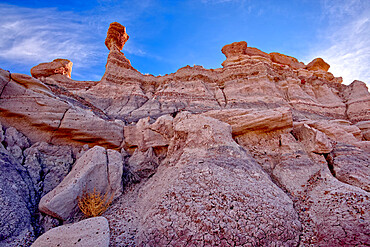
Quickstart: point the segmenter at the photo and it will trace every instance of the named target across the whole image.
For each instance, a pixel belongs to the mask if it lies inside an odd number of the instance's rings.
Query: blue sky
[[[108,51],[104,44],[106,32],[111,22],[116,21],[125,26],[130,38],[124,47],[123,51],[134,67],[141,72],[157,75],[171,73],[186,65],[201,65],[207,68],[219,68],[226,57],[220,52],[223,46],[232,42],[244,40],[252,47],[256,47],[266,52],[278,52],[292,56],[306,63],[317,57],[323,57],[331,66],[330,71],[336,76],[343,76],[345,83],[349,85],[355,78],[370,84],[370,0],[305,0],[297,1],[267,0],[263,1],[243,0],[200,0],[166,1],[145,0],[137,1],[98,0],[84,1],[73,0],[56,1],[14,0],[0,2],[0,67],[15,72],[29,74],[30,68],[42,62],[49,62],[56,58],[66,58],[74,62],[72,78],[76,80],[98,80],[103,76]]]

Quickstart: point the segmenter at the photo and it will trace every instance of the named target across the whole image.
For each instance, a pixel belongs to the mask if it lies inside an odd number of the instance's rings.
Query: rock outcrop
[[[330,67],[330,65],[325,62],[322,58],[315,58],[315,59],[308,64],[307,63],[306,69],[311,70],[319,70],[328,71]]]
[[[94,189],[101,194],[105,194],[106,193],[114,198],[118,197],[122,192],[122,184],[121,180],[123,167],[121,154],[114,150],[107,150],[96,145],[95,147],[85,152],[76,162],[71,171],[58,186],[41,198],[39,205],[39,210],[44,213],[48,214],[58,219],[67,220],[75,215],[78,209],[78,197],[81,197],[84,192],[91,193]]]
[[[70,61],[66,59],[56,59],[49,63],[42,63],[36,66],[31,69],[31,75],[36,78],[47,77],[57,74],[65,75],[70,78],[71,76],[73,63]]]
[[[113,120],[102,114],[94,108],[84,102],[79,101],[71,95],[57,96],[57,91],[53,91],[50,87],[39,80],[26,75],[16,74],[11,74],[7,81],[0,78],[3,88],[0,99],[0,118],[4,126],[12,126],[26,134],[34,142],[40,142],[45,141],[57,144],[80,144],[93,143],[108,147],[119,147],[123,140],[123,129],[124,123],[119,120]]]
[[[35,247],[46,246],[84,246],[109,247],[109,227],[107,219],[103,217],[93,217],[95,218],[86,219],[77,223],[60,226],[52,229],[40,236],[31,246]]]
[[[126,32],[126,28],[120,24],[116,22],[112,22],[114,23],[111,23],[108,30],[107,35],[105,42],[105,44],[109,50],[113,50],[115,49],[122,50],[124,45],[127,41],[129,38],[128,34]]]
[[[34,227],[34,215],[36,212],[36,194],[33,188],[31,180],[26,169],[0,144],[0,172],[1,176],[0,183],[0,199],[1,203],[0,210],[0,246],[29,246],[34,241],[36,234]]]
[[[342,79],[327,71],[330,66],[320,57],[306,65],[293,57],[275,52],[268,54],[241,41],[224,46],[221,51],[227,56],[220,69],[206,69],[201,66],[186,66],[171,74],[163,76],[144,75],[135,69],[121,51],[128,38],[125,27],[117,23],[111,23],[105,43],[109,51],[105,72],[101,80],[80,82],[71,79],[72,62],[60,59],[33,67],[30,76],[14,73],[0,69],[0,159],[2,172],[0,177],[1,197],[6,203],[0,206],[0,245],[30,245],[42,232],[62,224],[79,220],[77,201],[82,192],[94,189],[114,195],[113,205],[102,215],[109,221],[98,218],[53,229],[38,239],[34,245],[61,241],[72,244],[76,241],[93,241],[89,234],[99,227],[93,221],[104,221],[103,239],[105,247],[110,234],[109,246],[183,246],[187,245],[232,246],[369,246],[370,196],[369,192],[370,136],[370,95],[365,83],[356,80],[348,86],[341,83]]]

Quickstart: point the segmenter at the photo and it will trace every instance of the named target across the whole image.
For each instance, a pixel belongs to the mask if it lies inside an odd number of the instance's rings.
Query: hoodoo
[[[221,49],[226,58],[219,69],[206,69],[201,66],[186,66],[171,74],[160,76],[144,75],[135,69],[121,51],[129,37],[124,26],[114,21],[109,27],[105,43],[109,51],[105,72],[100,81],[76,81],[71,79],[72,63],[66,59],[59,59],[33,67],[29,76],[0,69],[0,201],[0,246],[29,246],[43,233],[34,246],[53,239],[67,243],[97,243],[101,246],[248,246],[364,246],[370,244],[370,138],[370,95],[365,83],[356,81],[349,85],[342,84],[342,78],[329,72],[329,65],[319,57],[306,65],[293,57],[275,52],[266,53],[242,41],[226,45]],[[81,221],[81,197],[97,191],[106,197],[102,217]]]

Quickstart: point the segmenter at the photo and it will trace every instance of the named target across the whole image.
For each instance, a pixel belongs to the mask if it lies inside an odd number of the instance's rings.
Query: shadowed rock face
[[[128,39],[125,27],[117,23],[111,23],[105,43],[109,50],[105,73],[99,82],[71,80],[68,59],[60,66],[61,59],[34,67],[32,77],[0,69],[0,136],[6,155],[1,156],[1,162],[8,164],[9,157],[20,165],[10,169],[6,164],[4,173],[22,174],[18,168],[26,170],[26,187],[34,189],[43,197],[38,207],[50,216],[39,217],[45,230],[57,221],[51,215],[72,223],[77,207],[77,198],[85,187],[91,189],[95,186],[115,194],[116,200],[104,215],[110,224],[110,246],[216,245],[229,246],[250,244],[256,246],[342,246],[369,245],[370,198],[369,191],[369,148],[370,96],[365,83],[356,80],[348,86],[341,84],[342,79],[328,72],[330,66],[319,57],[306,66],[296,58],[278,53],[267,53],[247,45],[244,41],[232,43],[221,48],[226,57],[220,69],[206,69],[201,66],[186,66],[171,74],[163,76],[144,75],[135,69],[120,50]],[[8,242],[15,238],[23,239],[23,233],[37,235],[28,205],[17,206],[22,217],[10,219],[3,236]],[[23,190],[4,197],[18,201]],[[0,175],[0,184],[18,184]],[[12,228],[17,219],[22,226],[16,231]]]

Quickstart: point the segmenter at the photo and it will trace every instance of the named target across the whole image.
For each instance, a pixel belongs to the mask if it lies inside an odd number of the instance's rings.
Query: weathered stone
[[[51,91],[50,93],[50,88],[39,80],[27,75],[15,73],[12,73],[11,75],[11,79],[28,89],[31,89],[32,91],[47,95],[52,96]]]
[[[334,149],[330,154],[332,159],[329,159],[329,162],[332,167],[335,177],[341,181],[358,187],[370,192],[370,154],[361,150],[361,149],[355,147],[347,144],[337,144]]]
[[[16,146],[20,147],[22,150],[29,147],[30,145],[30,143],[26,136],[23,135],[23,134],[13,127],[10,127],[6,129],[5,134],[5,138],[4,140],[7,146],[7,147]]]
[[[123,172],[123,158],[120,152],[119,152],[115,150],[108,149],[107,152],[107,156],[108,158],[107,163],[108,173],[109,187],[109,191],[114,194],[113,199],[115,199],[120,196],[123,192],[122,176]]]
[[[107,35],[105,42],[105,44],[109,50],[118,49],[118,50],[122,50],[124,45],[129,38],[128,34],[126,32],[126,28],[120,24],[116,22],[112,22],[114,23],[111,23],[108,30]]]
[[[47,141],[56,144],[70,144],[75,145],[89,143],[98,144],[107,147],[116,148],[121,145],[123,136],[123,123],[118,120],[106,120],[95,114],[94,112],[79,105],[71,107],[70,103],[57,97],[40,81],[34,78],[28,77],[22,77],[22,83],[13,80],[8,83],[4,89],[0,99],[0,119],[5,126],[13,126],[27,135],[31,141],[36,142]]]
[[[171,244],[181,246],[185,244],[217,245],[222,243],[223,239],[228,239],[226,245],[240,245],[251,243],[256,245],[275,244],[297,244],[300,231],[300,224],[296,215],[291,209],[294,205],[290,200],[268,177],[249,155],[232,140],[230,126],[217,120],[207,117],[182,114],[176,117],[174,121],[175,136],[169,148],[173,153],[167,164],[159,167],[157,172],[147,183],[140,193],[138,205],[140,205],[141,225],[137,239],[139,245],[162,245],[172,239]]]
[[[28,147],[30,146],[29,140],[23,134],[19,132],[13,127],[6,128],[4,141],[7,147],[7,149],[17,161],[21,164],[23,163],[23,150]]]
[[[368,141],[370,141],[370,120],[368,121],[362,121],[357,123],[356,125],[361,131],[363,135],[363,138]]]
[[[367,87],[365,83],[360,81],[355,80],[347,87],[343,90],[343,94],[346,101],[347,109],[346,113],[348,117],[351,122],[356,123],[362,121],[366,121],[370,120],[370,110],[369,112],[370,104],[370,94]]]
[[[36,66],[31,69],[31,75],[36,78],[47,77],[55,74],[59,74],[64,75],[70,78],[71,76],[72,69],[73,63],[67,59],[56,59],[51,62],[47,63],[42,63]]]
[[[142,151],[146,151],[148,148],[153,147],[153,148],[160,147],[169,146],[169,140],[173,137],[172,123],[173,119],[170,115],[165,115],[158,118],[155,123],[149,125],[149,118],[144,118],[139,120],[137,124],[133,126],[124,126],[124,135],[125,143],[128,148],[137,147]]]
[[[4,141],[4,133],[3,128],[1,122],[0,123],[0,143]]]
[[[135,151],[128,161],[129,168],[131,172],[135,175],[136,180],[139,181],[145,178],[147,178],[151,176],[155,173],[157,168],[159,164],[159,161],[154,152],[152,148],[150,147],[144,152],[143,152],[138,149],[135,150]]]
[[[287,154],[282,155],[280,159],[275,158],[273,172],[274,176],[280,184],[288,190],[295,200],[295,206],[300,216],[303,229],[300,243],[304,245],[328,245],[332,246],[343,245],[361,245],[367,241],[368,229],[365,222],[370,216],[366,209],[370,204],[368,196],[364,190],[339,182],[328,169],[327,161],[321,156],[313,154],[309,156],[297,148],[291,155]],[[362,166],[357,162],[361,160],[356,158],[354,163],[351,163],[356,167],[351,173]],[[348,162],[347,171],[350,171],[351,166]],[[347,181],[351,176],[347,174]]]
[[[124,123],[119,120],[105,120],[99,117],[91,111],[87,111],[84,109],[79,108],[75,107],[77,108],[67,110],[61,120],[58,130],[58,132],[54,135],[52,140],[56,143],[61,144],[66,143],[70,140],[75,141],[81,143],[91,143],[108,147],[113,148],[121,146],[123,139],[123,129]]]
[[[321,154],[326,152],[326,154],[331,152],[333,148],[333,146],[329,138],[322,132],[313,128],[312,128],[305,124],[301,125],[296,125],[295,129],[293,127],[293,132],[294,136],[298,138],[305,146],[307,151],[309,152],[313,152]]]
[[[0,98],[1,96],[1,95],[5,87],[10,80],[11,80],[10,76],[10,72],[2,69],[0,67]]]
[[[267,54],[255,48],[249,48],[245,42],[237,42],[223,47],[226,58],[220,69],[206,69],[201,66],[185,66],[174,73],[162,76],[143,75],[135,69],[120,50],[128,38],[123,26],[114,22],[107,34],[106,45],[110,50],[104,75],[99,82],[78,82],[64,75],[65,71],[51,71],[51,75],[35,78],[0,70],[0,120],[5,130],[14,127],[27,136],[32,143],[43,141],[49,143],[44,152],[40,145],[25,149],[17,144],[12,146],[2,143],[26,166],[31,188],[40,193],[52,189],[63,176],[70,152],[59,147],[50,148],[50,144],[72,144],[73,156],[78,158],[74,168],[57,187],[46,195],[54,204],[42,200],[40,206],[52,215],[63,214],[62,220],[73,217],[76,207],[76,197],[87,187],[100,186],[105,190],[117,192],[113,207],[105,213],[112,224],[112,245],[138,246],[143,245],[241,245],[359,246],[368,244],[369,229],[368,164],[370,145],[367,136],[370,96],[365,83],[357,81],[348,86],[340,84],[341,78],[327,72],[328,65],[318,59],[306,66],[294,58],[276,53]],[[44,176],[45,169],[63,160],[58,175]],[[46,230],[57,221],[41,217],[40,223]],[[88,148],[98,144],[107,148],[121,149],[122,154],[101,148]],[[122,194],[121,173],[123,178],[126,193]],[[59,152],[68,153],[65,157]],[[49,196],[57,190],[58,194]]]
[[[64,178],[69,172],[74,162],[72,151],[71,147],[67,146],[56,146],[43,142],[41,143],[36,143],[29,148],[24,151],[25,160],[24,165],[27,169],[29,173],[33,183],[38,192],[40,197],[46,194],[56,187]]]
[[[36,197],[31,180],[26,169],[20,165],[4,147],[0,143],[0,199],[1,203],[0,210],[0,246],[28,246],[34,241],[35,235],[35,230],[32,224],[32,217],[35,212]]]
[[[271,110],[261,110],[231,109],[215,111],[209,111],[203,114],[203,115],[215,118],[227,123],[231,125],[232,129],[232,134],[235,136],[244,134],[249,132],[258,133],[263,133],[285,129],[291,130],[293,126],[292,116],[289,108],[278,108]]]
[[[247,47],[247,42],[243,41],[239,41],[241,42],[235,42],[231,44],[227,45],[224,46],[221,51],[226,57],[227,58],[240,55],[244,55],[246,54],[245,51]]]
[[[287,65],[295,69],[298,69],[303,68],[306,66],[301,62],[299,62],[296,58],[282,54],[275,52],[269,54],[272,61],[278,63],[282,64]]]
[[[247,47],[245,50],[245,54],[251,56],[259,56],[264,57],[270,59],[270,55],[269,54],[262,51],[254,47]]]
[[[63,225],[52,229],[48,231],[42,235],[31,245],[32,247],[51,246],[76,246],[85,247],[89,246],[104,247],[109,247],[109,238],[110,234],[109,225],[107,219],[103,217],[93,217],[95,218],[86,219],[79,222],[73,224]]]
[[[331,66],[327,63],[321,58],[316,58],[313,60],[308,64],[307,63],[306,69],[311,70],[319,70],[328,71],[330,67]]]
[[[122,160],[116,157],[120,154],[116,151],[107,151],[103,148],[96,145],[95,147],[87,151],[78,159],[70,172],[57,187],[41,198],[39,205],[39,210],[54,217],[65,220],[75,215],[77,209],[78,197],[82,195],[83,192],[91,192],[94,188],[100,193],[108,193],[109,196],[117,196],[123,192],[121,188],[122,184],[121,177],[123,175],[118,173],[122,172]]]
[[[352,125],[346,121],[341,120],[339,121],[331,120],[333,121],[317,121],[310,123],[309,121],[308,125],[323,132],[324,133],[330,138],[333,140],[340,142],[349,143],[354,143],[362,140],[362,134],[360,130],[356,126]]]

